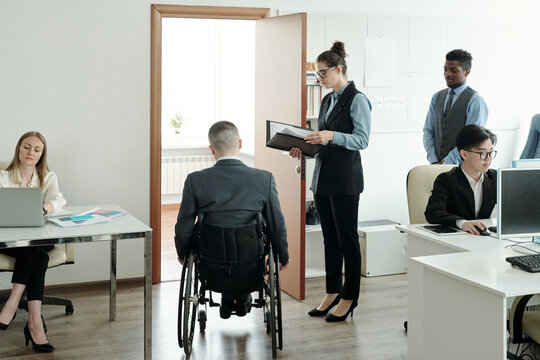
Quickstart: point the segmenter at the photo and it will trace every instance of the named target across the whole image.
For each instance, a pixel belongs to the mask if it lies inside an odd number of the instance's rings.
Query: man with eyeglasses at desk
[[[439,175],[436,179],[425,211],[425,215],[428,222],[434,224],[442,224],[453,227],[457,227],[467,232],[478,235],[489,227],[477,219],[483,219],[490,218],[496,203],[496,171],[489,168],[497,153],[493,148],[497,140],[496,135],[489,130],[477,125],[468,125],[459,132],[456,141],[456,146],[462,159],[461,165]]]

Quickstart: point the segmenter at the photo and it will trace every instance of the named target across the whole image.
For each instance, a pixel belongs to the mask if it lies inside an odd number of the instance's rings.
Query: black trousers
[[[361,256],[357,230],[358,214],[359,194],[342,196],[323,196],[319,194],[315,194],[314,198],[322,229],[324,244],[326,279],[326,293],[341,293],[341,297],[346,300],[355,300],[359,298],[361,267]],[[343,261],[345,264],[345,281],[342,285],[342,275]]]
[[[53,249],[55,245],[49,245],[45,246],[37,246],[0,249],[0,253],[16,258],[12,279],[12,283],[22,284],[26,286],[27,296],[27,301],[38,300],[42,300],[43,296],[45,275],[47,269],[49,257],[47,252]]]

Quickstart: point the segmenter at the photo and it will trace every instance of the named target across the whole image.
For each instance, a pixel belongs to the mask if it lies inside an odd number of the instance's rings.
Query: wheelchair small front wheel
[[[198,322],[199,320],[199,328],[201,333],[204,333],[206,326],[207,317],[206,314],[205,310],[200,310],[199,313]]]

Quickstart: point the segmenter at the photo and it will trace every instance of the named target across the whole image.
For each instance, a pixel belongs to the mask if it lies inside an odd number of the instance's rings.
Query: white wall
[[[0,158],[11,158],[17,138],[25,131],[36,129],[43,132],[49,143],[49,162],[59,176],[61,189],[71,205],[117,203],[144,222],[149,223],[150,32],[150,1],[116,0],[21,0],[0,2]],[[279,8],[331,13],[337,12],[421,15],[468,16],[472,14],[520,18],[537,13],[531,9],[535,1],[502,2],[461,0],[451,1],[410,0],[406,1],[342,0],[337,7],[335,2],[306,0],[270,0],[218,1],[162,1],[158,3],[228,6],[272,7],[275,14]],[[424,158],[419,133],[408,133],[401,136],[394,134],[375,134],[363,157],[366,165],[366,190],[362,200],[361,216],[386,217],[406,222],[406,202],[394,198],[404,199],[404,173],[412,164],[422,163]],[[108,244],[77,245],[75,265],[52,269],[47,277],[47,283],[75,282],[108,278]],[[522,83],[537,84],[539,79],[534,62],[539,52],[530,49],[539,33],[531,19],[522,35],[520,59],[523,68]],[[118,277],[142,276],[142,240],[119,244]],[[520,120],[527,128],[520,131],[520,138],[527,131],[530,115],[536,111],[537,93],[520,90],[522,103],[516,105],[524,108]],[[503,92],[505,56],[513,56],[501,49],[500,70],[492,76],[500,76]],[[389,144],[401,144],[400,156],[388,152]],[[9,287],[9,275],[1,275],[0,288]]]

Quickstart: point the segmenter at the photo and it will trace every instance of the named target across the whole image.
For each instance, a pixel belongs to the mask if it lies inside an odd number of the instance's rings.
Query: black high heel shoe
[[[323,310],[319,310],[316,308],[315,308],[308,312],[308,315],[313,316],[325,316],[329,311],[332,308],[338,304],[340,300],[340,295],[338,294],[334,300],[327,308]]]
[[[0,323],[0,330],[4,330],[3,331],[7,330],[7,329],[11,323],[15,318],[16,316],[16,312],[15,312],[10,323],[6,324]]]
[[[325,322],[340,322],[346,320],[347,316],[348,318],[349,312],[351,315],[351,319],[353,316],[353,312],[354,308],[358,305],[358,301],[356,300],[354,300],[351,305],[348,311],[342,316],[336,316],[332,314],[328,315],[325,320],[327,321]]]
[[[53,352],[55,349],[53,345],[49,343],[41,344],[39,344],[35,343],[32,337],[27,323],[25,327],[24,328],[24,332],[26,345],[27,347],[30,340],[35,351],[45,353]]]

